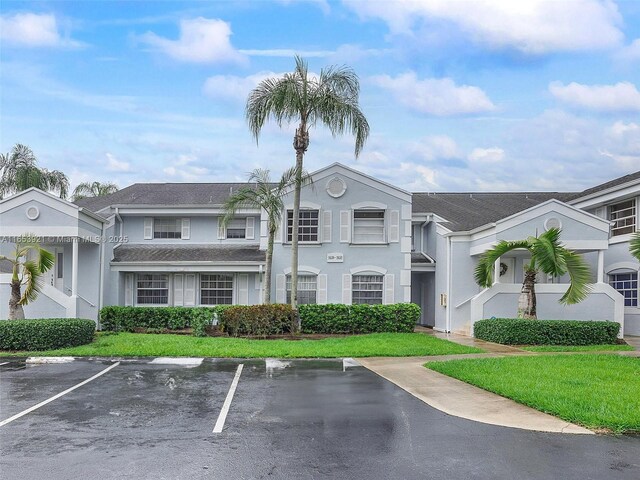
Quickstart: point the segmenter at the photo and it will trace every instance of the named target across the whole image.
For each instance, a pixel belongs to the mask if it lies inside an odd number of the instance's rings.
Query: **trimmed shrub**
[[[300,305],[298,309],[303,333],[336,334],[352,334],[390,332],[412,332],[420,317],[420,307],[410,303],[400,303],[388,305],[369,305],[365,304],[353,305],[336,304],[320,305]]]
[[[500,319],[486,319],[478,321],[474,324],[474,334],[476,338],[496,343],[511,345],[582,345],[615,344],[621,325],[615,322],[603,321],[548,320],[513,319],[502,318]]]
[[[0,321],[0,350],[46,350],[77,346],[92,342],[96,325],[94,321],[86,319],[54,318],[50,319],[7,320]]]
[[[231,336],[260,336],[277,335],[295,332],[297,326],[296,317],[294,311],[290,305],[282,304],[266,304],[264,305],[240,306],[229,306],[222,311],[221,316],[221,327]]]
[[[102,329],[109,331],[122,331],[133,332],[136,328],[177,330],[191,328],[194,336],[204,336],[206,327],[213,324],[214,320],[227,306],[205,307],[141,307],[107,306],[100,309],[100,318]]]

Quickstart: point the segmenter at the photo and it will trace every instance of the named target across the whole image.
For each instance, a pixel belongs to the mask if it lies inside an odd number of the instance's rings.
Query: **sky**
[[[73,185],[86,181],[109,181],[123,187],[135,182],[193,182],[244,181],[253,168],[269,168],[274,178],[296,161],[292,141],[295,125],[266,124],[257,143],[248,130],[243,111],[247,95],[261,80],[294,70],[294,54],[303,56],[315,74],[330,65],[348,65],[360,76],[360,106],[370,124],[371,132],[361,156],[355,158],[352,136],[333,137],[321,124],[310,130],[311,143],[305,158],[306,170],[313,171],[337,161],[411,191],[577,191],[640,169],[640,1],[581,0],[373,1],[284,0],[265,1],[3,1],[0,5],[0,152],[9,152],[17,142],[30,146],[43,167],[64,171]]]

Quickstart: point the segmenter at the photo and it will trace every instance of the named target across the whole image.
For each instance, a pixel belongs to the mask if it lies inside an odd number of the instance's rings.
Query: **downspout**
[[[451,334],[451,307],[452,303],[451,294],[451,283],[452,261],[452,237],[447,235],[447,272],[446,301],[446,332]]]

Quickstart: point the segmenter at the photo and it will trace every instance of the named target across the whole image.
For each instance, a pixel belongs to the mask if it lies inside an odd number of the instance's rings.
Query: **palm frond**
[[[542,234],[532,242],[532,256],[539,267],[544,273],[557,277],[566,273],[566,268],[564,256],[559,253],[563,250],[560,241],[561,230],[556,228],[552,228]]]
[[[572,251],[562,248],[559,253],[564,259],[567,271],[570,277],[570,285],[568,289],[560,300],[561,304],[574,304],[578,303],[586,298],[591,290],[591,272],[589,266],[580,255]]]
[[[635,232],[637,233],[634,233],[631,239],[629,248],[630,252],[634,257],[640,261],[640,232]]]
[[[516,241],[506,241],[502,240],[493,248],[485,252],[481,255],[477,266],[474,273],[475,280],[478,285],[485,288],[490,287],[493,283],[493,279],[495,267],[495,262],[502,256],[511,250],[520,249],[531,250],[531,244],[528,240]]]
[[[24,290],[21,298],[19,302],[20,305],[26,305],[30,302],[35,301],[42,287],[42,274],[36,261],[28,260],[22,263],[22,283],[24,286]]]

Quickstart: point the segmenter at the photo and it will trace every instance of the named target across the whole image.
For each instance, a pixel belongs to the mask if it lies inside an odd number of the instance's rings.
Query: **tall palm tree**
[[[245,112],[250,130],[257,142],[261,130],[267,120],[271,117],[281,128],[285,123],[298,122],[293,141],[296,157],[292,235],[292,280],[291,303],[294,309],[297,305],[298,246],[298,232],[300,201],[303,173],[303,159],[309,145],[309,129],[319,122],[328,127],[333,136],[350,132],[355,138],[355,156],[359,155],[369,134],[369,125],[358,104],[360,87],[358,77],[352,69],[345,66],[337,67],[333,66],[322,69],[318,78],[308,73],[308,63],[296,55],[295,60],[296,66],[294,72],[285,74],[281,77],[265,79],[251,92],[248,98]]]
[[[74,190],[72,195],[74,201],[89,197],[97,197],[109,195],[118,191],[119,189],[116,184],[109,182],[103,183],[95,181],[93,182],[84,182],[79,184]]]
[[[22,237],[23,241],[17,243],[14,251],[10,257],[0,255],[0,260],[8,261],[12,267],[11,292],[9,300],[9,319],[24,319],[23,305],[35,300],[42,287],[42,275],[54,265],[54,254],[40,247],[33,235],[27,234]],[[25,291],[20,293],[23,285]]]
[[[264,303],[270,303],[271,292],[272,261],[275,236],[278,226],[281,222],[284,209],[283,199],[295,181],[296,173],[295,169],[291,168],[284,172],[277,184],[271,182],[269,169],[255,169],[249,175],[248,182],[256,185],[243,187],[226,200],[224,207],[226,212],[223,218],[223,225],[227,225],[235,215],[238,209],[245,208],[258,208],[266,211],[267,219],[268,242],[267,244],[264,291]],[[309,174],[303,173],[302,183],[310,182]]]
[[[560,242],[560,229],[552,228],[539,236],[519,241],[501,241],[493,248],[487,251],[481,256],[475,271],[475,282],[482,287],[488,288],[492,285],[495,263],[500,257],[510,251],[518,249],[527,249],[531,254],[531,261],[525,266],[524,279],[522,288],[518,303],[518,318],[537,319],[535,285],[538,271],[556,277],[569,273],[570,284],[568,289],[560,300],[561,304],[575,304],[585,299],[590,291],[591,274],[588,265],[580,255],[564,247]]]
[[[634,233],[630,242],[630,252],[636,259],[640,260],[640,232],[635,232],[637,233]]]
[[[57,170],[50,171],[45,168],[38,167],[37,160],[32,150],[27,146],[17,143],[9,153],[0,155],[0,199],[6,195],[22,191],[32,187],[35,187],[44,191],[51,191],[59,194],[60,198],[66,198],[69,187],[69,181],[65,174]]]

